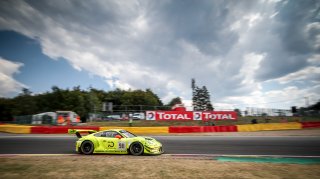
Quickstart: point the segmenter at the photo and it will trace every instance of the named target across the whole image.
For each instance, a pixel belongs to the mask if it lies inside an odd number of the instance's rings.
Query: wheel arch
[[[128,154],[135,155],[133,154],[132,154],[131,150],[130,150],[132,145],[137,144],[135,143],[139,143],[142,147],[143,148],[142,151],[141,155],[144,154],[145,150],[145,146],[143,142],[138,140],[137,141],[133,141],[129,146],[127,150]]]
[[[91,154],[95,152],[95,147],[96,149],[95,144],[96,143],[91,140],[87,139],[83,141],[82,141],[80,146],[79,149],[80,147],[80,152],[84,154],[85,154],[82,150],[82,145],[88,142],[92,143],[92,147],[93,149],[91,153]]]

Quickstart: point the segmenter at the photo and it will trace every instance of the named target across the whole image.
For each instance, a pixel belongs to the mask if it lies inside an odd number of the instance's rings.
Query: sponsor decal
[[[118,150],[126,150],[126,143],[122,141],[119,141],[118,144]]]
[[[195,112],[189,111],[147,111],[147,120],[237,120],[237,113],[233,111],[204,111],[206,112],[198,111],[193,111]]]
[[[202,119],[205,120],[213,119],[214,120],[236,120],[237,118],[237,113],[233,111],[214,111],[210,112],[202,112]]]
[[[155,120],[155,113],[157,112],[151,111],[147,111],[146,114],[147,117],[145,118],[148,120]]]
[[[194,112],[193,115],[194,116],[194,120],[202,120],[202,113],[200,112]]]
[[[108,141],[108,147],[114,147],[114,142],[110,141]]]

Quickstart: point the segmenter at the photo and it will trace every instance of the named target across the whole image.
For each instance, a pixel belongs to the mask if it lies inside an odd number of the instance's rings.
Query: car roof
[[[127,131],[123,129],[108,129],[103,131],[116,131],[118,132],[123,131]]]

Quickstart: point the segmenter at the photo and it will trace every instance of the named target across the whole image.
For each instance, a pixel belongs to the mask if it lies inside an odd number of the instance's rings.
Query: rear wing
[[[80,138],[82,137],[80,133],[89,133],[90,134],[98,132],[96,130],[84,129],[68,129],[68,134],[76,134],[77,137]]]

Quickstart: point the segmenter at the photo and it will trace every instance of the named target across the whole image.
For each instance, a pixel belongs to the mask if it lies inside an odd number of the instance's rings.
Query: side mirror
[[[121,139],[122,138],[121,135],[116,135],[115,138]]]

